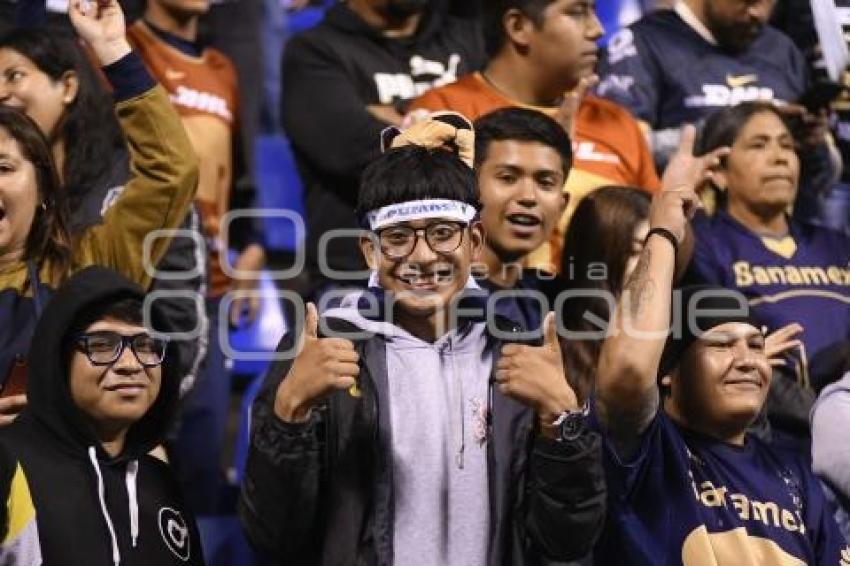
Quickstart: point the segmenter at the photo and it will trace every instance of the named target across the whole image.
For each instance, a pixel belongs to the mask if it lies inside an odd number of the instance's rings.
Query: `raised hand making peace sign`
[[[684,238],[688,223],[694,213],[701,205],[697,192],[701,186],[712,178],[712,170],[719,166],[722,158],[729,154],[729,148],[724,146],[699,157],[693,155],[696,131],[693,125],[685,125],[682,130],[680,145],[667,167],[662,178],[662,190],[654,197],[650,212],[650,228],[663,227],[675,236],[680,244]]]

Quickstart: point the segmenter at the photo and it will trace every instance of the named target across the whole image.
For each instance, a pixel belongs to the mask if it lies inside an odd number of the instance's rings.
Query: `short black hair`
[[[533,21],[535,25],[539,27],[543,24],[543,12],[554,0],[486,0],[481,22],[487,56],[491,58],[498,54],[507,41],[503,20],[505,13],[512,9],[517,9]]]
[[[720,109],[709,116],[702,127],[696,145],[694,153],[700,156],[720,147],[733,145],[740,134],[751,118],[759,114],[766,113],[774,114],[789,130],[793,134],[795,130],[793,121],[786,116],[772,103],[764,101],[746,101],[734,106]]]
[[[73,325],[78,327],[85,328],[98,321],[107,319],[130,324],[139,325],[143,325],[143,302],[140,298],[133,296],[127,296],[105,302],[85,311]]]
[[[800,141],[796,133],[799,129],[795,127],[794,120],[785,115],[773,104],[767,101],[745,101],[734,106],[722,108],[708,116],[701,128],[694,149],[694,154],[698,156],[704,155],[718,148],[726,146],[731,147],[735,142],[745,127],[754,116],[765,113],[772,114],[782,122],[794,138],[795,144]],[[713,182],[709,184],[717,194],[717,209],[726,209],[728,205],[728,192],[720,189]],[[726,168],[729,159],[725,156],[720,159],[721,168]]]
[[[684,315],[678,332],[672,332],[667,339],[659,362],[658,379],[670,374],[680,363],[686,351],[705,333],[715,327],[732,322],[748,324],[758,328],[758,323],[751,315],[751,310],[747,299],[740,291],[714,285],[701,284],[683,286],[671,296],[671,312],[679,311]]]
[[[370,211],[384,206],[422,199],[447,199],[460,201],[480,208],[479,193],[475,173],[456,154],[444,149],[431,149],[411,145],[389,150],[369,165],[363,173],[357,203],[357,215],[365,225],[365,215]]]
[[[572,166],[573,154],[571,141],[564,128],[548,116],[538,111],[516,107],[498,109],[481,117],[474,124],[476,134],[475,161],[475,169],[478,170],[487,157],[491,143],[497,141],[507,141],[536,142],[552,148],[560,155],[565,179]]]
[[[76,346],[75,338],[94,323],[107,319],[139,326],[143,325],[143,301],[139,297],[131,295],[119,295],[91,305],[82,311],[75,318],[65,334],[63,339],[64,359],[69,360]]]

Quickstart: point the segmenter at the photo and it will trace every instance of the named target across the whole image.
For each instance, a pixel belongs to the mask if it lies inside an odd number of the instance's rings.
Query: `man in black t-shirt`
[[[353,210],[358,192],[358,178],[363,168],[380,154],[379,134],[387,126],[400,123],[408,101],[435,86],[446,84],[478,68],[483,61],[483,44],[475,21],[446,16],[446,0],[365,0],[340,2],[332,7],[318,26],[293,38],[287,46],[283,61],[282,115],[285,132],[291,140],[306,194],[307,224],[307,262],[315,289],[330,281],[343,282],[346,278],[343,273],[330,273],[320,265],[338,271],[365,270],[357,245],[357,235],[332,237],[328,232],[335,229],[354,229],[358,227]],[[323,235],[327,245],[324,251],[319,248]]]

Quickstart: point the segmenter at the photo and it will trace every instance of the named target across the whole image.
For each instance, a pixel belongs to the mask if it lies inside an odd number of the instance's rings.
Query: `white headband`
[[[477,213],[475,206],[459,201],[444,199],[429,199],[425,200],[408,201],[383,207],[370,211],[366,215],[371,230],[378,230],[388,225],[398,223],[424,219],[441,218],[463,222],[471,222],[475,217]]]

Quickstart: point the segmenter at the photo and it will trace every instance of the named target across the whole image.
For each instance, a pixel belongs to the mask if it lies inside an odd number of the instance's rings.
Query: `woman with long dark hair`
[[[67,227],[68,207],[49,140],[41,132],[41,124],[60,118],[46,114],[32,119],[16,108],[0,107],[0,321],[0,377],[3,381],[2,395],[9,396],[25,375],[24,361],[34,324],[50,292],[77,270],[95,264],[111,267],[147,289],[151,281],[143,254],[143,240],[153,230],[176,228],[187,214],[197,179],[197,164],[191,146],[165,92],[157,87],[126,41],[123,15],[116,0],[108,0],[83,6],[81,0],[73,0],[68,11],[77,33],[88,43],[112,87],[117,101],[113,107],[126,139],[133,176],[99,223],[71,236]],[[66,100],[74,89],[74,81],[64,74],[65,79],[37,85],[32,95]],[[4,71],[2,89],[5,93],[8,84],[26,78],[26,69],[18,65]],[[165,252],[169,238],[157,238],[150,247],[149,263],[156,264]],[[0,411],[7,412],[17,409],[24,400],[17,397],[0,404]],[[88,158],[108,160],[110,156],[94,155]]]
[[[113,110],[113,102],[101,76],[97,75],[85,52],[76,41],[37,29],[20,28],[0,38],[0,76],[4,77],[0,95],[0,104],[22,111],[35,121],[49,142],[69,211],[68,228],[72,236],[103,222],[103,216],[133,176],[130,167],[130,158],[120,126]],[[199,219],[193,210],[180,227],[186,235],[193,234],[197,237],[180,236],[173,239],[165,255],[156,267],[158,273],[172,272],[197,273],[193,277],[157,278],[150,290],[182,293],[181,297],[164,297],[158,301],[176,328],[184,332],[205,327],[206,315],[201,305],[189,296],[200,295],[205,282],[198,265],[204,261],[197,243],[202,240]],[[180,340],[182,376],[195,375],[204,350],[201,340]]]
[[[581,296],[564,301],[561,313],[565,329],[573,332],[604,333],[599,324],[594,324],[590,319],[607,322],[610,316],[610,306],[615,303],[643,247],[643,241],[648,230],[648,220],[651,195],[645,191],[637,188],[614,186],[605,186],[586,196],[577,206],[566,235],[562,261],[562,277],[566,282],[566,290],[581,291]],[[602,338],[564,340],[562,346],[566,372],[581,398],[587,399],[591,391]],[[610,302],[603,297],[603,293],[613,298]],[[585,291],[600,292],[597,297]]]
[[[572,292],[574,296],[562,303],[561,313],[565,329],[573,333],[569,340],[562,340],[562,349],[567,374],[582,398],[586,399],[592,390],[600,350],[611,312],[636,264],[643,247],[648,230],[649,211],[652,195],[641,188],[611,185],[601,188],[582,199],[577,207],[567,232],[562,257],[562,271],[558,291]],[[680,279],[689,260],[694,241],[689,233],[680,246],[675,279]]]
[[[127,163],[122,132],[113,112],[111,99],[80,48],[67,38],[58,38],[41,30],[22,28],[0,37],[0,70],[5,76],[4,87],[0,93],[0,104],[21,110],[36,122],[49,142],[61,181],[66,190],[69,209],[76,212],[82,199],[95,187],[114,177],[118,183],[123,172],[114,171],[116,164]]]

